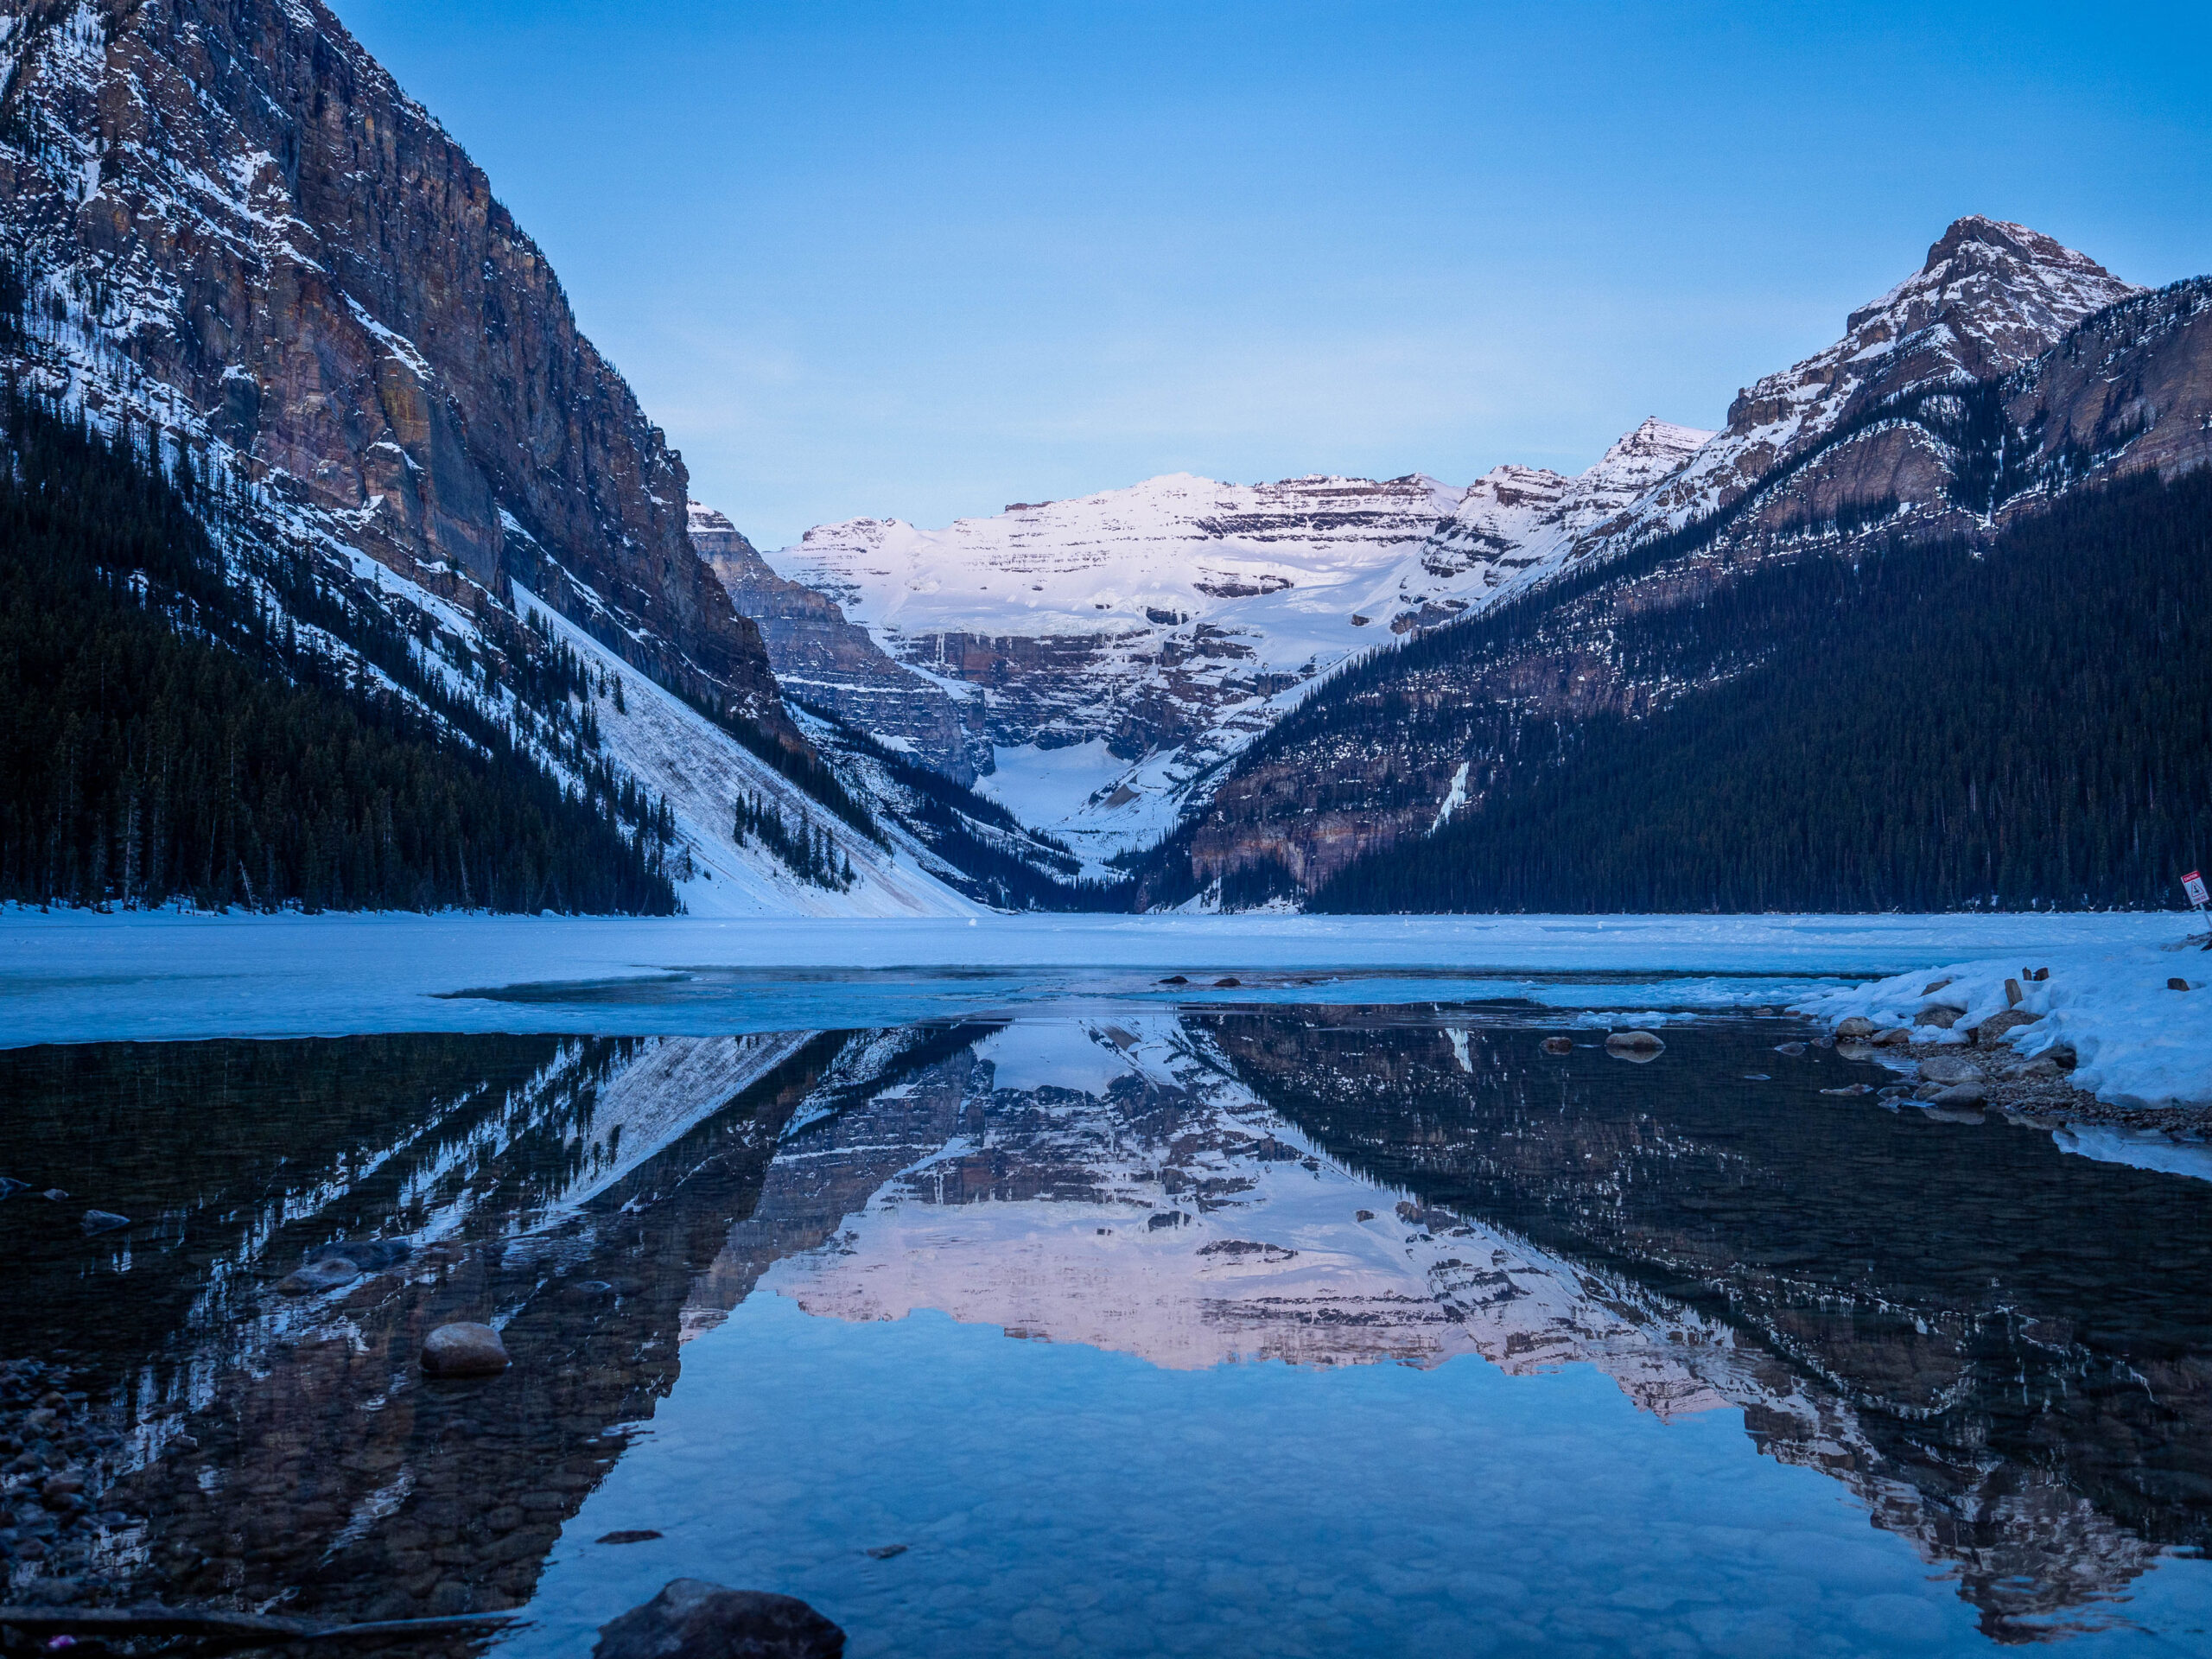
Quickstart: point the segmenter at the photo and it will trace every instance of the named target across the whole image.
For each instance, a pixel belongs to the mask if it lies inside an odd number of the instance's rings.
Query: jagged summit
[[[1931,247],[1923,266],[1873,302],[1848,313],[1846,334],[1829,347],[1740,391],[1729,409],[1727,426],[1674,477],[1605,532],[1607,547],[1679,527],[1733,502],[1782,462],[1825,438],[1878,400],[1931,385],[1990,379],[2025,364],[2092,313],[2141,291],[2087,257],[2032,229],[1977,215],[1956,219]]]

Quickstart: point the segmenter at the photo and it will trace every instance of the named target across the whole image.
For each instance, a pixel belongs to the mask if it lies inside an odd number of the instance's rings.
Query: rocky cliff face
[[[851,622],[828,595],[778,575],[724,515],[694,501],[688,514],[692,546],[708,563],[737,610],[758,628],[779,683],[792,696],[829,711],[855,728],[930,765],[962,784],[972,784],[977,776],[975,747],[946,686],[902,666],[882,650],[867,630]]]
[[[2204,463],[2212,416],[2212,285],[2202,279],[2145,294],[2034,232],[1974,218],[1951,226],[1919,274],[1853,316],[1844,340],[1738,397],[1729,427],[1624,508],[1584,531],[1510,592],[1516,606],[1389,675],[1329,692],[1224,776],[1180,846],[1163,862],[1157,894],[1170,898],[1238,870],[1265,869],[1309,890],[1361,855],[1426,834],[1481,794],[1500,731],[1532,720],[1573,721],[1600,712],[1637,718],[1759,664],[1819,645],[1812,639],[1742,639],[1715,658],[1631,661],[1620,636],[1630,619],[1712,602],[1745,574],[1774,561],[1845,557],[1867,537],[1984,538],[2066,490],[2152,467],[2170,473]],[[1393,700],[1384,741],[1347,743],[1327,720],[1330,697]]]
[[[2085,256],[2024,226],[1968,215],[1955,222],[1930,248],[1923,266],[1888,293],[1848,315],[1845,336],[1823,351],[1739,392],[1729,410],[1727,426],[1684,466],[1633,503],[1618,519],[1599,525],[1577,555],[1597,557],[1731,507],[1787,462],[1802,456],[1883,403],[1939,386],[1967,386],[1999,378],[2042,353],[2083,318],[2139,291]],[[1876,489],[1902,487],[1899,500],[1931,500],[1940,494],[1942,467],[1910,434],[1893,442],[1870,433],[1869,445],[1881,454],[1853,456],[1854,484],[1870,499]]]
[[[307,513],[318,531],[469,610],[504,604],[518,579],[641,670],[792,741],[757,632],[734,609],[686,540],[684,467],[619,376],[582,334],[555,275],[466,154],[315,0],[109,4],[0,0],[0,221],[30,269],[34,325],[56,349],[73,348],[79,379],[151,383],[161,425],[239,456],[269,496]]]

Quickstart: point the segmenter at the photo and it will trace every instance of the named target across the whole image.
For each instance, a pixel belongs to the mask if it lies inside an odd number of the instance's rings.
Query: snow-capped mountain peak
[[[1845,336],[1822,351],[1738,392],[1724,430],[1605,535],[1615,544],[1673,530],[1731,504],[1783,461],[1823,439],[1880,399],[1927,386],[1986,380],[2020,366],[2090,314],[2140,291],[2079,252],[2027,227],[1975,215],[1956,219],[1930,249],[1922,268],[1873,302],[1849,313]]]
[[[891,655],[945,687],[969,727],[982,787],[1029,821],[1106,853],[1164,832],[1194,784],[1281,715],[1319,675],[1363,648],[1462,615],[1532,578],[1694,452],[1710,434],[1650,419],[1621,439],[1591,469],[1574,478],[1527,466],[1503,465],[1464,490],[1420,473],[1380,480],[1321,474],[1245,486],[1179,473],[1071,499],[1020,503],[932,531],[896,518],[859,518],[817,527],[768,560],[781,574],[831,597]]]

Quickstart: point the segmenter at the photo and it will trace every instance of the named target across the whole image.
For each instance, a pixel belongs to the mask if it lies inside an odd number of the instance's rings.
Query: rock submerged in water
[[[592,1659],[842,1659],[846,1640],[843,1630],[801,1599],[770,1592],[736,1591],[702,1580],[680,1579],[669,1582],[654,1599],[602,1626]]]
[[[307,1253],[305,1260],[311,1263],[333,1259],[341,1259],[353,1263],[363,1273],[379,1272],[409,1260],[414,1247],[404,1239],[337,1241],[317,1247]]]
[[[1567,1037],[1555,1035],[1545,1039],[1541,1045],[1542,1052],[1552,1055],[1565,1055],[1572,1052],[1573,1046],[1572,1039]]]
[[[1605,1046],[1609,1054],[1640,1063],[1654,1059],[1664,1050],[1665,1045],[1655,1033],[1640,1029],[1610,1033],[1606,1038]]]
[[[81,1221],[82,1229],[87,1234],[96,1234],[128,1227],[131,1224],[130,1218],[117,1213],[97,1209],[90,1209],[86,1211]]]
[[[456,1322],[436,1327],[424,1341],[420,1362],[425,1373],[432,1377],[452,1378],[496,1376],[505,1371],[512,1363],[497,1331],[488,1325],[473,1322]]]
[[[276,1285],[275,1289],[278,1294],[296,1297],[316,1294],[352,1283],[362,1276],[361,1268],[348,1257],[328,1256],[309,1261]]]

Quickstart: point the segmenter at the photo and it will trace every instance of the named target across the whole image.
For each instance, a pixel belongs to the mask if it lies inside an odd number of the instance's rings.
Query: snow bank
[[[2029,1058],[2069,1045],[2077,1058],[2074,1084],[2115,1104],[2212,1103],[2212,955],[2182,942],[2177,918],[2141,918],[2159,924],[2165,938],[2126,944],[2059,944],[2037,952],[1989,957],[1910,971],[1855,987],[1820,992],[1793,1004],[1797,1010],[1833,1023],[1857,1014],[1884,1026],[1910,1025],[1923,1009],[1943,1007],[1967,1010],[1951,1032],[1924,1028],[1915,1034],[1922,1040],[1962,1042],[1985,1019],[2012,1007],[2006,981],[2013,981],[2021,995],[2018,1010],[2036,1019],[2002,1037]],[[2187,993],[2168,988],[2174,977],[2187,981]],[[2028,980],[2027,972],[2045,968],[2048,979]]]

